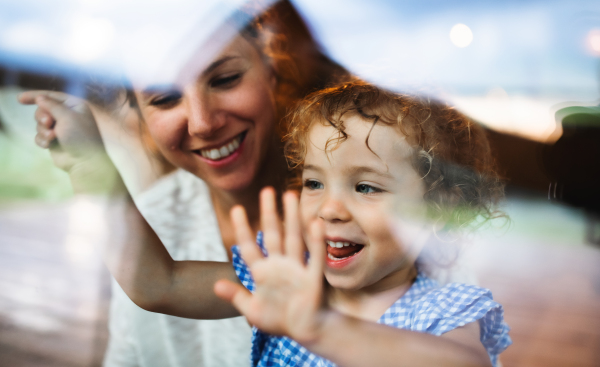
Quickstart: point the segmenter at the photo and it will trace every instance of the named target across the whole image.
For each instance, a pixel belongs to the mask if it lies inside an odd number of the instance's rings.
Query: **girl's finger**
[[[309,224],[308,231],[308,246],[310,255],[309,266],[308,264],[309,271],[315,278],[322,279],[325,265],[325,258],[326,254],[323,223],[317,220],[315,220]]]
[[[277,210],[275,189],[269,187],[262,190],[260,194],[260,204],[261,224],[265,246],[269,254],[283,254],[281,228],[281,224]]]
[[[285,253],[289,256],[299,261],[303,264],[304,262],[304,258],[305,246],[302,237],[299,213],[299,200],[297,195],[295,192],[289,191],[284,194],[283,198],[285,221],[285,238],[284,243],[285,249]]]
[[[223,279],[216,282],[214,286],[214,291],[217,296],[226,301],[232,303],[237,310],[243,315],[246,316],[248,312],[252,296],[250,292],[245,288],[241,285],[225,279]]]
[[[253,232],[250,228],[244,208],[241,206],[235,206],[231,211],[231,216],[235,234],[236,240],[240,248],[242,255],[242,257],[248,266],[252,266],[254,262],[263,258],[264,256],[256,244],[254,238]]]

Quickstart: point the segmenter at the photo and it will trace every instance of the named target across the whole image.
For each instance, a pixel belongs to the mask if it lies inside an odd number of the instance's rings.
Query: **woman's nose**
[[[191,136],[196,136],[202,138],[209,138],[215,135],[225,124],[225,115],[219,110],[218,102],[205,95],[196,87],[187,88],[184,98],[186,99],[186,109],[188,124],[188,131]]]
[[[341,198],[327,197],[324,201],[321,206],[319,212],[319,217],[328,222],[334,223],[339,222],[346,222],[350,220],[352,216],[345,203]]]

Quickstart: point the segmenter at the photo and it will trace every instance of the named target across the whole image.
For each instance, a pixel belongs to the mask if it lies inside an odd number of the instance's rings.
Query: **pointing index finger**
[[[18,95],[18,101],[23,104],[37,104],[36,99],[39,97],[44,97],[52,99],[58,102],[62,103],[66,102],[70,98],[75,98],[65,93],[56,91],[44,90],[34,90],[32,91],[27,91],[22,93]]]

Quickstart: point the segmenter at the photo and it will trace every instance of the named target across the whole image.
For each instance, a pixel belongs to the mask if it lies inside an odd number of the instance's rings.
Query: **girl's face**
[[[385,288],[403,283],[410,274],[422,245],[422,234],[413,232],[410,226],[402,227],[404,234],[392,233],[389,226],[391,210],[399,206],[424,208],[424,187],[421,179],[411,164],[412,150],[401,133],[394,127],[377,124],[369,134],[372,124],[356,115],[343,118],[348,138],[332,151],[324,152],[326,140],[339,135],[335,128],[315,122],[308,133],[307,151],[302,178],[301,211],[304,224],[316,218],[324,222],[327,247],[327,256],[325,274],[327,280],[334,288],[352,290]],[[365,143],[368,135],[369,148]]]
[[[278,140],[274,130],[276,120],[274,94],[276,79],[272,68],[264,60],[260,52],[243,37],[239,36],[198,76],[196,81],[182,89],[171,86],[148,87],[136,92],[142,115],[161,153],[174,165],[185,169],[203,179],[210,187],[228,191],[244,189],[250,185],[264,163],[269,151],[275,147]]]

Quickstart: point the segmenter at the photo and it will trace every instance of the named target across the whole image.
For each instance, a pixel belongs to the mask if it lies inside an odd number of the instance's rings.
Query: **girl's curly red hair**
[[[290,167],[296,172],[290,184],[297,189],[301,187],[300,177],[307,148],[308,131],[314,123],[334,126],[340,134],[327,142],[326,150],[333,149],[347,138],[343,118],[348,115],[358,115],[375,125],[380,124],[395,126],[406,136],[407,141],[414,149],[413,166],[423,179],[426,190],[425,198],[436,217],[461,226],[471,222],[480,215],[487,219],[499,216],[493,207],[503,195],[503,186],[496,172],[485,132],[481,127],[453,108],[438,101],[391,92],[359,80],[352,80],[312,93],[299,102],[294,110],[288,114],[288,133],[285,138],[285,153]],[[369,144],[367,136],[365,144]]]

